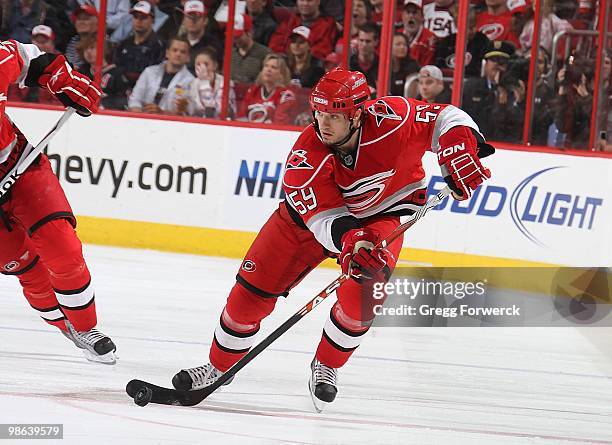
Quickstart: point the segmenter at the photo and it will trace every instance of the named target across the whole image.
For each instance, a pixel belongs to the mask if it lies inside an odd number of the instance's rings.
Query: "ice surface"
[[[168,386],[176,370],[201,364],[206,360],[211,335],[240,262],[233,260],[86,245],[86,255],[95,280],[100,329],[115,340],[120,358],[116,367],[86,362],[79,351],[53,328],[43,323],[28,306],[14,277],[0,277],[0,423],[64,423],[64,440],[41,443],[82,444],[359,444],[612,444],[612,328],[373,328],[348,365],[340,371],[339,398],[322,414],[314,414],[307,389],[309,366],[332,298],[325,302],[238,374],[234,382],[196,407],[136,406],[124,391],[125,384],[134,377]],[[288,298],[279,300],[275,313],[265,322],[260,336],[278,325],[337,275],[334,269],[320,269],[313,272]]]

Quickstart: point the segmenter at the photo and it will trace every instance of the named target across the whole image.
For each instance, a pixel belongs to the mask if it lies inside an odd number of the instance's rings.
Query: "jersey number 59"
[[[314,191],[311,186],[307,188],[298,190],[297,190],[287,195],[291,205],[300,215],[304,215],[309,211],[314,210],[317,206],[317,202],[316,197]]]

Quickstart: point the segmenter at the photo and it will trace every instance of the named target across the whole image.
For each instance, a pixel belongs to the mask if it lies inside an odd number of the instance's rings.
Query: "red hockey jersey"
[[[34,44],[22,44],[13,40],[9,40],[0,43],[0,179],[3,179],[6,174],[11,170],[19,158],[25,144],[17,144],[18,138],[23,138],[23,136],[5,113],[5,109],[9,87],[12,83],[18,83],[23,84],[27,75],[30,61],[43,53]]]
[[[283,186],[288,204],[325,248],[337,254],[340,250],[337,234],[331,233],[334,220],[349,216],[364,218],[384,214],[403,215],[410,214],[425,202],[425,174],[421,159],[427,150],[438,151],[440,136],[457,126],[467,126],[478,132],[478,128],[470,116],[452,105],[433,104],[401,97],[383,97],[366,102],[364,117],[356,150],[350,154],[334,154],[319,138],[312,124],[301,133],[287,158]]]
[[[263,86],[259,85],[253,85],[247,92],[242,102],[238,116],[250,122],[284,124],[289,125],[293,124],[296,105],[296,99],[295,95],[290,89],[282,87],[278,87],[266,95]]]

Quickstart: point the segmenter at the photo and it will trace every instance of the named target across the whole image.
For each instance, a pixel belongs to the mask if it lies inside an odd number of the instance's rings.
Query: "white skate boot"
[[[172,383],[175,389],[180,390],[196,390],[201,389],[210,385],[223,375],[224,373],[215,368],[211,363],[207,363],[207,364],[197,367],[182,370],[175,375],[172,380]],[[230,384],[234,377],[232,376],[223,386]]]
[[[94,328],[87,331],[76,331],[67,319],[65,323],[69,331],[62,331],[63,334],[72,341],[76,346],[82,350],[87,360],[94,362],[106,364],[115,364],[117,357],[115,353],[116,347],[112,340],[107,336]]]
[[[315,358],[314,358],[311,364],[312,373],[309,382],[309,387],[312,400],[316,411],[320,414],[326,405],[334,401],[337,393],[337,383],[338,373],[336,368],[332,368],[323,364]]]

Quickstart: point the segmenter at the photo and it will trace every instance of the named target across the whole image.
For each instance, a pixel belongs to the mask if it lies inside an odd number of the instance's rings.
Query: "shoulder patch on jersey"
[[[367,111],[372,114],[375,118],[378,128],[380,126],[384,119],[388,119],[400,121],[402,120],[402,117],[396,113],[392,107],[383,99],[378,99],[378,100],[369,106],[368,105]]]
[[[309,126],[301,134],[288,156],[285,166],[285,171],[283,177],[283,187],[290,189],[297,189],[307,187],[317,176],[333,155],[320,141],[317,137],[313,127]]]
[[[314,167],[308,163],[307,158],[307,154],[306,150],[300,149],[293,149],[288,158],[285,167],[287,170],[292,169],[313,169]]]

